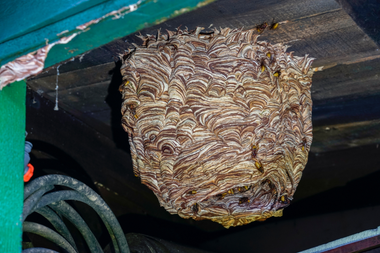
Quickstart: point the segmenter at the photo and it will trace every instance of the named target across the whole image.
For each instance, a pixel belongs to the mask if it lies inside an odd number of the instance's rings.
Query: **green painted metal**
[[[39,0],[32,0],[28,1],[1,1],[0,16],[2,27],[0,34],[0,44],[8,40],[25,35],[25,34],[39,29],[82,12],[101,3],[108,1],[106,0],[69,0],[61,1]],[[87,19],[92,17],[83,17]]]
[[[23,190],[24,184],[23,179],[25,132],[25,107],[26,85],[25,81],[20,81],[3,88],[0,92],[0,148],[1,152],[0,159],[0,246],[0,252],[12,253],[21,251],[21,244],[22,226],[21,217],[23,205]]]
[[[18,1],[23,3],[18,5],[14,8],[12,7],[13,1],[8,1],[9,8],[0,8],[2,11],[0,13],[7,15],[4,17],[0,17],[2,25],[10,25],[12,31],[5,27],[7,31],[1,31],[0,50],[0,66],[30,52],[32,52],[42,47],[46,44],[46,40],[50,42],[57,41],[60,37],[67,36],[67,34],[57,35],[62,32],[68,30],[72,32],[78,31],[76,27],[94,19],[101,17],[114,10],[117,10],[125,6],[136,3],[139,0],[96,0],[91,7],[92,0],[87,1],[81,0],[58,1],[35,0],[30,4],[26,4],[26,1]],[[30,20],[23,18],[24,14],[29,11],[32,14],[26,14],[27,17],[32,16]],[[5,14],[12,9],[15,14],[13,15]],[[46,15],[50,11],[53,15]],[[13,31],[14,29],[18,30],[21,32]],[[55,18],[56,14],[60,18]],[[13,21],[16,25],[11,25]],[[21,22],[16,20],[20,18]]]
[[[0,66],[30,52],[32,52],[44,46],[47,40],[53,42],[64,36],[77,32],[81,32],[74,40],[67,45],[54,46],[53,51],[53,56],[49,56],[46,67],[105,44],[113,40],[124,36],[148,26],[162,22],[167,19],[176,16],[213,1],[214,0],[183,0],[179,1],[175,0],[110,0],[84,10],[85,5],[84,0],[81,1],[82,5],[75,6],[75,11],[82,10],[81,12],[67,17],[57,21],[52,18],[47,18],[42,22],[37,25],[31,25],[24,29],[20,28],[20,36],[13,35],[4,37],[11,38],[0,44]],[[133,4],[137,4],[137,10],[126,14],[118,19],[113,16],[107,17],[97,24],[91,25],[89,30],[85,32],[79,31],[76,27],[111,12]],[[68,33],[59,34],[67,29]],[[61,4],[61,1],[57,2],[51,1],[55,3]],[[39,10],[33,9],[34,13]],[[47,22],[54,22],[48,25]],[[70,13],[67,9],[65,13]],[[26,34],[25,31],[31,31]],[[40,27],[43,23],[44,27]],[[40,28],[34,30],[32,28]]]
[[[112,41],[147,27],[163,22],[168,19],[181,14],[192,10],[197,7],[212,1],[186,0],[179,1],[167,0],[155,0],[142,5],[135,11],[129,13],[118,19],[113,19],[110,17],[97,24],[92,25],[90,29],[85,33],[79,35],[67,44],[57,45],[51,50],[45,62],[45,67],[51,66],[58,62],[60,62]]]

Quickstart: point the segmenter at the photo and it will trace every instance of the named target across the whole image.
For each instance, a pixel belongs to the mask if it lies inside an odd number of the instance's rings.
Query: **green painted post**
[[[5,87],[0,91],[0,252],[12,253],[21,252],[22,226],[21,217],[23,206],[23,191],[24,187],[23,178],[24,156],[25,130],[25,115],[26,111],[25,107],[26,87],[25,81],[19,81]]]

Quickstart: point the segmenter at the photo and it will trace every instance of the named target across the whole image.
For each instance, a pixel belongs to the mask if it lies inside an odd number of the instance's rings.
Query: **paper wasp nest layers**
[[[199,27],[196,31],[180,30],[163,35],[141,37],[145,43],[123,56],[122,74],[124,82],[120,89],[124,101],[122,107],[122,123],[129,136],[134,172],[156,195],[161,205],[172,214],[179,214],[182,218],[207,219],[220,223],[226,227],[241,225],[254,221],[282,215],[282,209],[290,204],[306,163],[312,139],[312,127],[311,116],[312,104],[310,90],[312,73],[311,64],[314,59],[307,57],[298,57],[286,52],[287,47],[280,44],[273,45],[264,41],[257,41],[258,33],[254,30],[221,29],[207,35],[199,34]]]

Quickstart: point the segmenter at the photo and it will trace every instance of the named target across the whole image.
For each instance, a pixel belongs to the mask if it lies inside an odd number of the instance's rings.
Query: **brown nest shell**
[[[272,216],[281,216],[283,208],[290,204],[306,163],[312,139],[312,126],[311,117],[312,103],[310,91],[312,73],[311,66],[313,59],[306,56],[298,57],[286,52],[287,46],[257,40],[258,36],[256,29],[248,30],[214,29],[213,33],[201,34],[199,28],[193,31],[179,30],[163,34],[140,36],[144,43],[122,55],[122,66],[123,84],[119,87],[123,97],[122,112],[122,123],[129,136],[134,173],[141,178],[141,182],[152,190],[163,207],[172,214],[177,214],[184,218],[209,219],[227,227],[241,225],[257,220],[264,220]]]

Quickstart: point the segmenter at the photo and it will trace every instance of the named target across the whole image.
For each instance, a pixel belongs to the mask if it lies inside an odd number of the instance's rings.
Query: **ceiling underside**
[[[378,201],[373,202],[363,197],[368,195],[375,180],[380,178],[377,172],[380,161],[380,102],[380,53],[379,46],[365,33],[335,0],[287,0],[283,1],[219,0],[204,7],[141,31],[142,34],[155,34],[157,30],[173,30],[181,25],[193,29],[197,26],[208,28],[211,26],[250,29],[264,22],[288,22],[280,25],[277,30],[267,30],[258,38],[273,43],[283,43],[291,46],[287,51],[294,51],[294,55],[301,56],[307,54],[315,58],[313,67],[323,67],[322,71],[314,72],[312,88],[314,137],[308,163],[296,194],[294,203],[289,207],[293,212],[292,220],[297,215],[304,216],[379,205]],[[91,179],[123,196],[128,203],[120,207],[120,213],[139,210],[163,219],[168,219],[162,211],[158,211],[158,203],[147,189],[141,186],[138,179],[133,178],[126,136],[122,132],[120,125],[120,107],[121,99],[117,88],[121,83],[119,68],[118,55],[133,47],[132,43],[141,44],[135,33],[122,38],[63,63],[55,65],[27,81],[28,86],[33,90],[29,92],[27,127],[31,133],[30,138],[56,146],[68,153],[83,152],[82,156],[94,156],[102,154],[112,167],[105,169],[95,169],[94,175],[84,169]],[[189,221],[183,221],[188,225],[194,226],[209,231],[218,231],[222,228],[199,225]],[[58,81],[58,96],[60,112],[53,111]],[[88,159],[73,156],[78,163],[88,163]],[[320,205],[330,207],[329,211],[321,211]],[[330,205],[336,200],[341,207]],[[114,196],[114,200],[107,195],[115,203],[121,200]],[[99,166],[107,166],[104,161],[99,162]],[[175,222],[183,222],[176,218],[169,218]],[[86,146],[90,149],[97,146],[101,146],[85,152]],[[248,225],[252,230],[258,225]],[[237,233],[226,236],[232,236],[238,237]],[[45,105],[35,106],[37,102]],[[89,141],[91,137],[99,140]],[[73,141],[82,143],[73,145]],[[134,197],[127,191],[135,193]],[[82,136],[77,131],[83,131]],[[37,122],[42,119],[45,123]],[[305,249],[301,247],[293,250]]]

